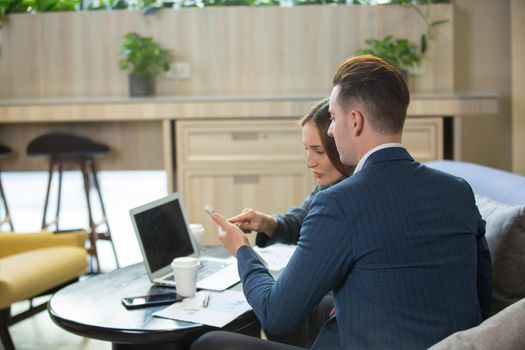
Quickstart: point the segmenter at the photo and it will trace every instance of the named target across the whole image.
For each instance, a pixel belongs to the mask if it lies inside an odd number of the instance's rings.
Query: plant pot
[[[154,76],[148,75],[144,75],[130,74],[129,77],[129,92],[131,97],[144,96],[149,96],[154,95],[155,91],[155,80]]]

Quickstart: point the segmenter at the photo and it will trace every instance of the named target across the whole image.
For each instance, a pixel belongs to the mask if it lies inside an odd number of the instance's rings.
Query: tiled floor
[[[100,172],[99,179],[102,190],[109,222],[119,261],[121,266],[126,266],[142,260],[139,249],[128,213],[131,208],[161,197],[167,194],[167,183],[165,173],[161,171],[135,171],[133,172]],[[47,178],[47,174],[42,172],[31,173],[2,173],[2,182],[5,190],[16,231],[21,232],[39,231]],[[10,331],[17,350],[78,349],[103,350],[112,348],[110,343],[83,338],[67,332],[56,326],[45,311],[37,315],[10,327]],[[87,217],[85,213],[85,202],[80,174],[76,172],[65,172],[62,202],[61,229],[87,227]],[[107,242],[100,242],[98,246],[103,271],[109,271],[115,268],[111,248]],[[14,311],[22,310],[27,307],[27,303],[19,303],[13,307]]]

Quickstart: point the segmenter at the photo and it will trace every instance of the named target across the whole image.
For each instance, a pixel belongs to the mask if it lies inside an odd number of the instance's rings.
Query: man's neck
[[[378,146],[389,143],[401,143],[402,138],[401,134],[397,135],[377,135],[377,134],[373,137],[369,138],[369,141],[362,145],[361,150],[359,155],[359,159],[360,159],[371,150]]]
[[[358,172],[363,166],[366,160],[375,149],[382,145],[394,144],[391,146],[396,146],[395,144],[401,144],[401,134],[397,135],[382,135],[374,133],[366,135],[369,137],[363,137],[361,146],[358,153],[359,155],[359,159],[355,169],[354,174]]]

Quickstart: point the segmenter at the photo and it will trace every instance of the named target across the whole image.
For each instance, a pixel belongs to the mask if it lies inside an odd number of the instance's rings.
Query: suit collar
[[[376,151],[369,155],[364,164],[363,167],[364,168],[376,163],[386,161],[395,161],[400,160],[415,161],[412,157],[404,147],[387,147],[389,148],[384,148]]]
[[[368,158],[374,153],[383,149],[396,147],[394,148],[404,148],[403,144],[397,143],[385,143],[376,146],[371,149],[367,152],[365,154],[359,161],[354,171],[354,174],[360,171],[363,167]]]

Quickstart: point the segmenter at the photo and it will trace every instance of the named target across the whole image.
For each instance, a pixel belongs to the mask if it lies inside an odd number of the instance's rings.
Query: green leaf
[[[431,28],[432,27],[436,27],[437,26],[448,22],[448,19],[443,19],[441,20],[437,20],[430,23]]]
[[[419,65],[421,61],[421,55],[418,51],[415,45],[411,44],[406,38],[396,38],[391,35],[387,35],[382,40],[372,39],[366,39],[367,48],[356,50],[357,54],[371,54],[384,59],[384,60],[393,65],[400,70],[405,70]]]
[[[157,75],[161,72],[170,70],[172,55],[169,50],[162,49],[154,40],[152,37],[144,37],[134,32],[128,32],[123,37],[124,41],[120,50],[121,58],[119,61],[119,65],[122,70],[126,70],[133,74],[146,75]]]

